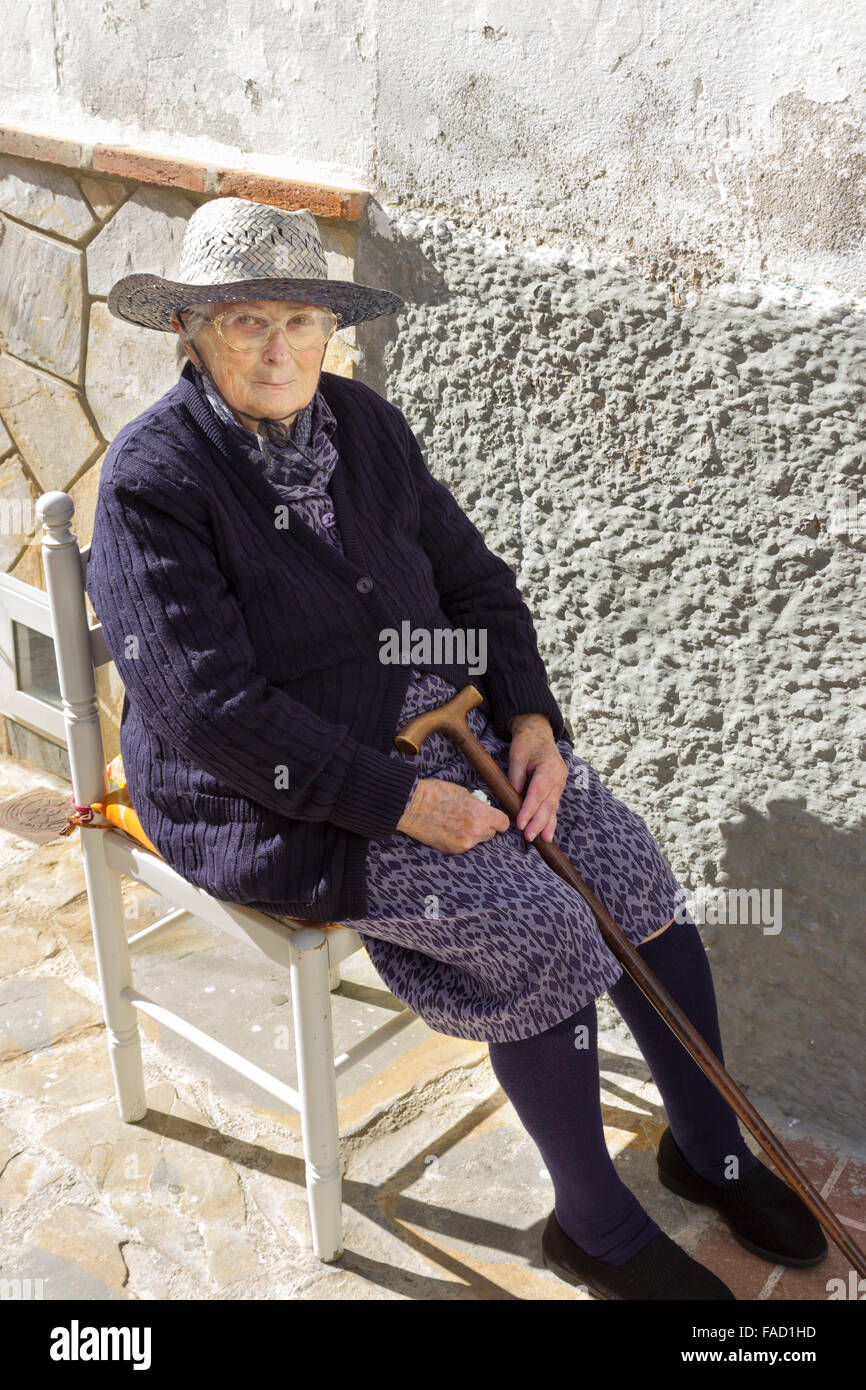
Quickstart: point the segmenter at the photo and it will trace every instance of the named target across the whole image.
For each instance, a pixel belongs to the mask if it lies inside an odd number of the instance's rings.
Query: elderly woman
[[[447,488],[432,476],[404,414],[370,387],[321,369],[334,330],[396,311],[403,302],[387,291],[330,279],[314,216],[226,197],[204,203],[188,221],[178,281],[145,274],[128,275],[111,289],[109,310],[126,321],[178,334],[185,363],[177,384],[118,433],[102,467],[87,587],[126,690],[120,740],[131,796],[147,836],[176,871],[222,900],[245,903],[278,917],[352,922],[385,984],[439,1033],[488,1041],[492,1068],[544,1159],[556,1197],[541,1240],[545,1263],[560,1277],[608,1299],[731,1299],[730,1290],[664,1233],[618,1176],[606,1148],[601,1112],[595,1000],[607,990],[636,1038],[663,1098],[669,1121],[657,1157],[660,1181],[686,1198],[715,1207],[743,1246],[773,1263],[809,1265],[826,1255],[824,1234],[799,1197],[752,1156],[734,1114],[604,944],[589,906],[530,849],[531,840],[556,838],[720,1059],[724,1060],[709,963],[682,891],[642,818],[614,797],[574,749],[540,659],[532,620],[508,564],[493,554]],[[484,785],[446,736],[432,734],[416,760],[394,748],[394,734],[412,716],[443,704],[471,680],[485,697],[468,724],[525,799],[517,822],[473,794]],[[406,631],[430,639],[396,659],[387,634]],[[437,632],[455,641],[447,654],[435,647]]]

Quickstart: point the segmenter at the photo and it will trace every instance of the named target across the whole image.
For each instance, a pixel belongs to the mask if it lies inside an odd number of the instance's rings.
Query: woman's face
[[[303,349],[291,347],[282,331],[275,331],[263,349],[234,351],[225,344],[212,324],[208,323],[196,337],[193,352],[199,354],[231,407],[250,416],[278,418],[291,427],[295,417],[309,402],[315,393],[327,344]],[[238,310],[253,313],[281,326],[297,311],[314,307],[305,302],[261,300],[217,303],[214,318],[223,311]],[[253,420],[242,418],[242,423],[254,433],[257,427]]]

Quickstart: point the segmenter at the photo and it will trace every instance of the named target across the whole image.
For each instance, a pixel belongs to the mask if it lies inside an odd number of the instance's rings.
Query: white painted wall
[[[864,286],[864,116],[866,9],[861,0],[842,0],[820,7],[806,0],[703,0],[548,0],[536,7],[519,0],[447,0],[433,7],[403,0],[194,0],[183,7],[167,0],[12,0],[3,13],[6,37],[0,52],[0,95],[4,121],[79,137],[212,156],[285,174],[369,187],[385,206],[411,204],[527,235],[573,238],[651,254],[687,246],[714,266],[750,277],[792,279],[861,294]]]

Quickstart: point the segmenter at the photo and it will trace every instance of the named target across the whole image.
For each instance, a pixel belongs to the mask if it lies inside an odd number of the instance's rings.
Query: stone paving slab
[[[311,1251],[299,1117],[281,1111],[271,1097],[147,1018],[141,1018],[148,1113],[137,1124],[124,1124],[117,1109],[101,1014],[80,853],[74,838],[38,846],[0,830],[0,1242],[0,1280],[21,1296],[83,1300],[594,1300],[556,1278],[541,1263],[540,1234],[553,1202],[551,1179],[490,1068],[486,1045],[434,1034],[420,1019],[339,1082],[345,1250],[339,1262],[325,1266]],[[781,1270],[741,1249],[713,1211],[683,1201],[657,1183],[654,1151],[667,1120],[645,1063],[609,999],[598,1002],[604,1131],[619,1172],[660,1226],[747,1300],[827,1299],[829,1279],[848,1276],[836,1249],[815,1271]],[[136,984],[294,1084],[295,1070],[287,979],[258,952],[187,918],[135,955]],[[857,1236],[866,1229],[866,1153],[829,1132],[809,1128],[754,1094],[753,1103]],[[343,984],[332,997],[337,1051],[389,1018],[399,1006],[360,951],[343,964]],[[168,905],[140,886],[124,882],[124,912],[129,935],[161,915]],[[0,776],[0,798],[45,782],[48,775],[8,760]]]

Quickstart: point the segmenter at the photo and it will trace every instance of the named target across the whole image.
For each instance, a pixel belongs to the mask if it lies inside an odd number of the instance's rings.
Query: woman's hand
[[[496,832],[506,831],[511,823],[506,813],[482,801],[462,786],[441,779],[431,778],[419,780],[411,800],[396,828],[414,839],[449,854],[459,854],[482,842],[492,840]]]
[[[531,775],[522,806],[515,823],[529,842],[539,835],[549,843],[555,835],[558,805],[568,777],[568,769],[556,746],[551,725],[547,718],[539,714],[516,715],[510,722],[511,737],[508,778],[517,791],[523,795],[527,771]]]

